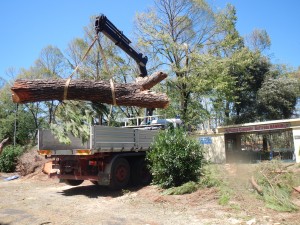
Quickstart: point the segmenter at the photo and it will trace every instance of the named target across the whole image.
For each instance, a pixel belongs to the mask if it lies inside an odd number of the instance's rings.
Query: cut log
[[[163,78],[160,77],[165,77],[165,74],[161,73],[155,73],[151,79],[144,79],[136,83],[128,83],[126,84],[114,83],[113,89],[109,81],[74,80],[72,80],[68,86],[66,98],[64,99],[64,91],[66,84],[66,79],[47,80],[43,79],[28,80],[22,79],[16,80],[12,88],[11,87],[13,103],[24,103],[57,100],[61,101],[63,100],[82,100],[112,104],[114,103],[112,91],[113,91],[116,99],[116,104],[122,106],[135,106],[147,108],[167,108],[169,101],[166,94],[152,92],[144,89],[153,86]],[[153,78],[158,76],[161,78]]]

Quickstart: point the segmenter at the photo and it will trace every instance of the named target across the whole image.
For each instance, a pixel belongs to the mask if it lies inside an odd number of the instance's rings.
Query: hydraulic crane
[[[140,77],[145,77],[147,76],[147,72],[146,65],[148,60],[147,56],[143,56],[143,54],[138,52],[133,48],[130,45],[131,41],[123,34],[124,33],[115,27],[115,26],[105,15],[101,14],[100,16],[96,17],[95,24],[95,30],[97,34],[101,32],[106,36],[112,41],[126,53],[135,60],[138,65],[140,74]],[[147,108],[145,112],[146,116],[152,116],[154,108]]]
[[[124,35],[122,31],[118,30],[112,23],[112,22],[108,20],[106,16],[102,14],[101,16],[96,17],[95,26],[96,33],[102,32],[105,35],[131,57],[135,60],[139,67],[140,72],[140,76],[143,77],[147,76],[147,72],[146,65],[148,60],[147,56],[143,56],[143,54],[139,53],[134,49],[130,46],[131,41]]]

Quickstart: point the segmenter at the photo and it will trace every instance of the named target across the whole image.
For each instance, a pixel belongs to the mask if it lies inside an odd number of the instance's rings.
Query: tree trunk
[[[66,84],[67,80],[63,79],[51,80],[38,79],[32,80],[16,80],[12,88],[11,87],[13,102],[18,103],[23,103],[44,101],[57,100],[61,101],[64,100],[84,100],[112,104],[114,103],[114,97],[115,95],[116,104],[124,106],[135,106],[149,108],[167,108],[169,101],[166,94],[150,92],[144,89],[152,87],[166,77],[166,74],[159,72],[161,73],[155,73],[148,78],[144,78],[136,83],[130,83],[124,84],[114,83],[113,85],[108,81],[75,80],[71,80],[66,89]]]

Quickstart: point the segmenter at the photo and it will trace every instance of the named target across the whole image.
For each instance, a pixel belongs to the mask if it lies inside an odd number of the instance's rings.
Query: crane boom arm
[[[147,56],[144,56],[140,53],[139,53],[134,49],[130,46],[131,41],[123,34],[123,32],[119,30],[109,21],[105,15],[101,14],[100,16],[96,17],[95,24],[95,30],[97,34],[101,32],[105,35],[131,57],[135,60],[139,67],[140,72],[140,76],[143,77],[147,76],[147,73],[146,64],[148,60]]]

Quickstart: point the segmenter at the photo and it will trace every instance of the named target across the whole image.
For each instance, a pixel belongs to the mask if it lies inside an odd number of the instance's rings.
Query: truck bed
[[[81,139],[70,135],[69,136],[71,143],[70,145],[61,143],[54,137],[50,130],[39,130],[38,137],[38,149],[48,151],[46,155],[80,155],[80,153],[91,155],[100,152],[112,152],[147,151],[154,137],[158,130],[147,130],[113,127],[109,127],[96,125],[92,127],[91,125],[89,142],[85,143],[82,143]]]

